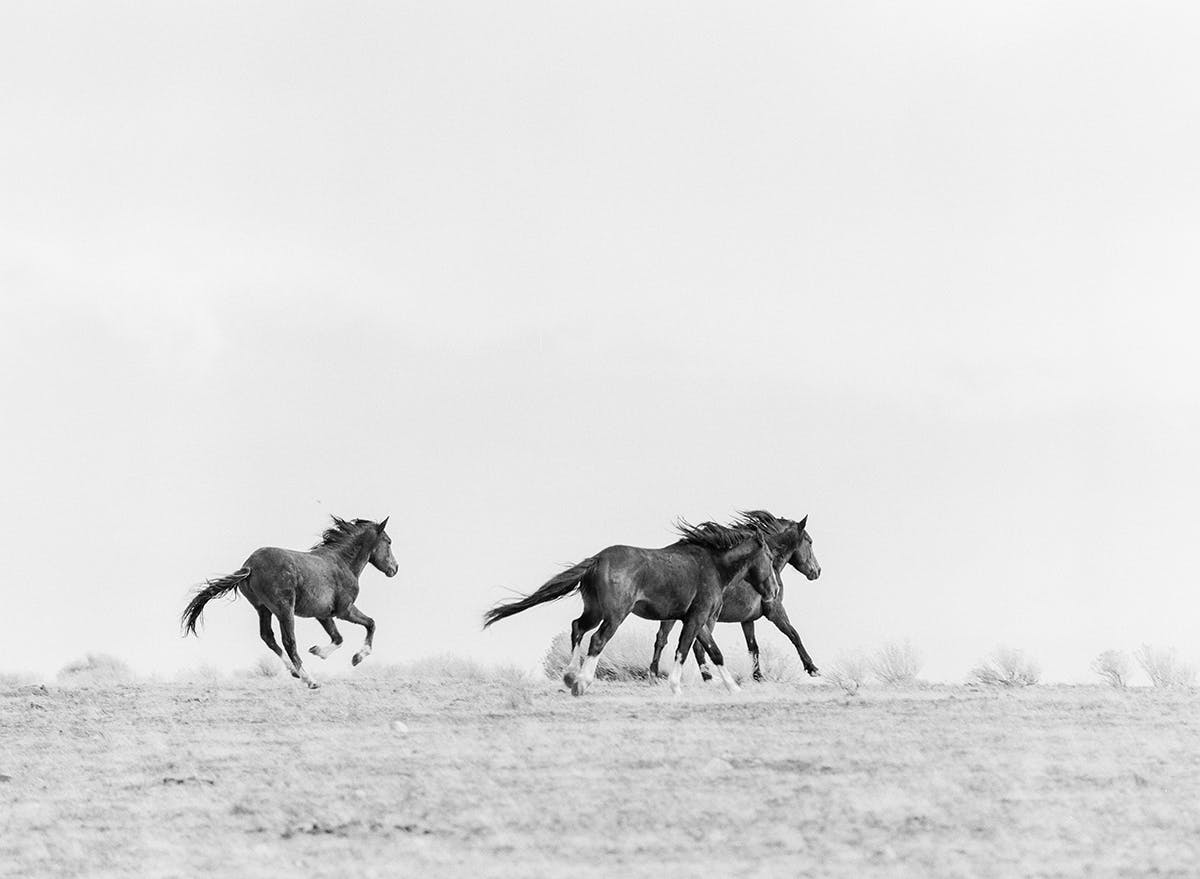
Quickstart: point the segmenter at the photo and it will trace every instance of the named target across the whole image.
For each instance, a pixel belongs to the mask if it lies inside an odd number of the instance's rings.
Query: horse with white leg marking
[[[764,617],[771,622],[786,636],[796,649],[806,672],[812,677],[820,674],[804,646],[783,605],[782,582],[780,578],[780,593],[774,601],[766,603],[751,585],[743,581],[735,582],[727,591],[717,622],[741,624],[752,663],[754,681],[763,680],[753,622]],[[788,564],[812,581],[820,577],[821,569],[814,555],[812,540],[806,530],[807,516],[798,522],[775,516],[769,512],[756,510],[742,513],[730,527],[737,529],[760,530],[781,542],[772,545],[776,552],[775,569],[778,576]],[[651,681],[659,677],[659,659],[675,621],[667,620],[662,623],[655,642],[650,668]],[[701,643],[698,639],[693,646],[703,680],[711,680]]]
[[[325,531],[320,542],[307,552],[269,547],[257,549],[236,573],[207,582],[198,589],[181,616],[183,632],[194,634],[207,601],[238,589],[258,612],[261,639],[283,662],[288,671],[314,689],[319,686],[304,669],[295,644],[294,617],[315,617],[332,639],[328,646],[312,646],[309,652],[324,659],[343,643],[334,619],[360,624],[367,630],[363,646],[351,661],[356,666],[371,653],[375,623],[355,606],[361,574],[368,562],[390,578],[399,570],[386,531],[387,517],[379,524],[366,519],[344,520],[334,515],[333,526]],[[271,625],[272,614],[278,619],[284,650],[276,642]]]
[[[671,680],[672,690],[679,695],[681,665],[696,638],[702,640],[728,689],[735,692],[739,687],[724,667],[722,655],[708,628],[719,612],[726,587],[744,578],[769,601],[778,590],[772,550],[762,532],[752,530],[749,534],[709,522],[695,527],[680,521],[677,528],[683,539],[668,547],[653,549],[613,545],[563,572],[526,597],[499,605],[485,614],[483,627],[544,602],[555,600],[579,590],[584,602],[583,614],[573,622],[571,632],[572,657],[563,679],[574,695],[582,695],[593,680],[599,655],[629,613],[651,620],[680,620],[684,621]],[[583,635],[596,628],[584,653]]]

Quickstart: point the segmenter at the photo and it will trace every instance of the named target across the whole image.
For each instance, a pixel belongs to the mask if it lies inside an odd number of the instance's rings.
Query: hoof
[[[301,679],[301,675],[297,671],[289,669],[291,676],[296,679]]]
[[[580,679],[576,679],[571,685],[571,691],[573,696],[578,697],[583,695],[587,688],[586,683]]]
[[[578,676],[576,671],[569,669],[563,674],[563,681],[565,685],[573,690],[577,680]]]
[[[361,653],[356,653],[352,658],[352,665],[355,666],[359,665],[367,656]]]
[[[320,684],[313,680],[310,680],[306,682],[309,689],[311,690],[320,689]]]
[[[762,683],[764,679],[760,672],[753,675],[753,680],[758,683]]]
[[[711,674],[703,674],[702,672],[701,678],[703,682],[710,682],[713,677]]]
[[[671,685],[672,695],[676,698],[682,697],[682,690],[681,686],[677,685]]]
[[[820,676],[820,671],[816,666],[812,666],[812,667],[805,669],[808,675],[812,677],[816,677]]]
[[[308,652],[313,655],[319,658],[325,659],[326,657],[319,646],[315,645],[310,647]]]

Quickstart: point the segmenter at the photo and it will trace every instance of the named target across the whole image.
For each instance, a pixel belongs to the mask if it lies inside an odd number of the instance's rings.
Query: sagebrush
[[[979,662],[971,672],[970,678],[973,682],[990,686],[1020,687],[1036,685],[1041,677],[1040,665],[1023,651],[1015,648],[1000,646],[989,656]]]

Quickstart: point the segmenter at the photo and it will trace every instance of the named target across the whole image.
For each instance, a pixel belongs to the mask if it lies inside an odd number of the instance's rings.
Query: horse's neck
[[[347,549],[352,551],[339,552],[338,556],[351,571],[356,579],[360,577],[368,562],[373,547],[369,542],[366,535],[362,535],[353,546]]]
[[[717,557],[717,565],[727,583],[740,579],[748,571],[753,556],[759,549],[757,541],[750,539],[723,553]]]

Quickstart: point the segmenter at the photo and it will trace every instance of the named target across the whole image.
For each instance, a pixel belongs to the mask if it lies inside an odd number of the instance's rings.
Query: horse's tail
[[[198,589],[181,616],[181,626],[185,637],[188,633],[197,634],[196,628],[206,604],[211,600],[232,591],[250,578],[252,572],[248,567],[244,567],[231,574],[217,579],[207,580],[204,585]]]
[[[533,593],[511,602],[499,604],[484,614],[484,628],[502,619],[526,610],[538,604],[559,599],[568,595],[575,591],[581,580],[594,567],[597,557],[589,557],[551,579]]]

